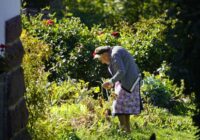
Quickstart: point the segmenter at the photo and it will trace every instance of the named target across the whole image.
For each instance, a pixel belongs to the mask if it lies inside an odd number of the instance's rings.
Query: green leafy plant
[[[170,69],[170,67],[164,62],[161,67],[161,68],[158,69],[158,74],[151,74],[148,72],[144,72],[144,76],[142,88],[141,88],[144,101],[148,103],[150,103],[156,106],[163,107],[169,109],[172,113],[182,115],[194,113],[195,106],[194,105],[194,94],[193,97],[191,96],[184,95],[184,83],[183,79],[180,86],[179,86],[173,82],[175,81],[171,79],[166,74]]]
[[[80,20],[77,18],[65,19],[57,21],[56,19],[51,19],[51,24],[49,24],[49,20],[42,20],[42,14],[36,17],[32,17],[30,22],[27,17],[23,17],[24,28],[28,30],[30,34],[39,39],[44,41],[51,46],[52,52],[53,52],[50,58],[46,64],[46,68],[52,73],[48,78],[52,81],[54,80],[59,81],[67,79],[69,76],[76,79],[82,79],[86,81],[96,81],[102,74],[106,73],[105,68],[98,64],[93,58],[92,54],[94,50],[96,45],[100,45],[99,41],[95,41],[97,37],[95,32],[90,32],[86,26],[80,23]],[[98,67],[94,67],[95,64]]]
[[[165,39],[164,34],[166,30],[167,25],[163,24],[165,17],[164,15],[158,18],[154,18],[146,20],[144,19],[134,25],[130,25],[125,22],[120,22],[118,28],[114,29],[113,27],[101,28],[97,25],[93,26],[89,31],[88,27],[81,23],[80,19],[76,18],[66,18],[58,20],[51,14],[51,19],[45,20],[42,18],[42,14],[37,16],[28,18],[22,15],[23,22],[23,26],[29,33],[31,35],[39,39],[44,41],[51,46],[52,54],[50,58],[46,63],[46,67],[51,73],[49,79],[52,81],[56,80],[58,82],[64,80],[66,80],[69,76],[76,79],[82,79],[85,81],[90,82],[91,85],[97,85],[96,81],[99,81],[101,77],[107,78],[109,75],[106,69],[105,65],[101,65],[98,61],[93,60],[92,54],[96,46],[110,45],[109,46],[121,45],[129,51],[135,58],[142,72],[144,70],[152,72],[156,70],[161,64],[163,60],[170,61],[173,50],[172,48],[165,44]]]
[[[93,1],[87,0],[77,0],[79,1],[64,0],[62,4],[66,6],[66,9],[62,10],[65,14],[66,17],[80,17],[82,22],[88,26],[91,27],[95,24],[100,24],[104,27],[108,26],[114,26],[120,22],[125,21],[129,23],[133,23],[139,21],[141,17],[150,18],[159,16],[159,15],[164,13],[166,9],[174,5],[170,2],[165,3],[164,1],[150,0],[145,1],[135,0],[134,1],[126,0],[121,1],[117,0],[97,0]]]
[[[49,83],[48,80],[49,72],[45,72],[45,61],[47,61],[48,60],[50,55],[51,55],[51,51],[50,47],[43,42],[39,40],[28,35],[26,31],[23,31],[20,39],[21,39],[22,43],[24,47],[25,53],[23,60],[23,64],[22,64],[24,71],[26,90],[25,96],[27,105],[29,112],[29,129],[33,134],[34,128],[35,130],[34,125],[37,119],[38,119],[44,116],[48,103],[48,99],[47,88]]]

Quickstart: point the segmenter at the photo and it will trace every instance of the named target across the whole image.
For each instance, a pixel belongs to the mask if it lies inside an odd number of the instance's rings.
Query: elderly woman
[[[102,84],[103,88],[108,89],[112,88],[114,85],[115,89],[116,98],[113,102],[112,109],[112,115],[114,116],[118,116],[118,117],[120,124],[121,129],[129,133],[130,131],[130,115],[136,115],[140,114],[142,106],[140,95],[140,75],[138,67],[134,60],[133,56],[126,50],[120,46],[108,47],[110,46],[103,46],[96,48],[94,52],[94,58],[98,58],[99,59],[101,63],[106,64],[108,65],[108,69],[112,76],[112,78],[108,81]]]

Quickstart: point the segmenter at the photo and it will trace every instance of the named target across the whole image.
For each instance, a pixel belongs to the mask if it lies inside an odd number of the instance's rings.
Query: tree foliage
[[[194,122],[195,120],[197,126],[199,126],[200,122],[199,117],[200,119],[200,114],[199,110],[200,106],[199,102],[200,98],[199,91],[200,93],[200,89],[199,87],[200,83],[199,78],[200,80],[200,72],[199,74],[200,68],[199,66],[200,62],[200,28],[200,2],[197,0],[190,1],[188,0],[180,0],[175,2],[176,6],[173,8],[169,10],[168,17],[172,19],[176,19],[177,21],[174,27],[169,31],[168,38],[168,43],[172,46],[177,50],[177,53],[175,53],[175,58],[173,62],[172,60],[173,65],[173,69],[172,74],[175,78],[176,79],[185,79],[187,92],[189,93],[193,90],[196,94],[197,111],[195,116],[194,117]],[[200,135],[200,133],[197,134]]]

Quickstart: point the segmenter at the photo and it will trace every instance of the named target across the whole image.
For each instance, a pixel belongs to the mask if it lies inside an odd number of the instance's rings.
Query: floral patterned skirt
[[[113,100],[112,109],[112,114],[113,116],[120,115],[136,115],[140,114],[142,108],[142,104],[140,94],[140,84],[138,83],[135,87],[135,88],[132,93],[129,92],[125,90],[121,87],[121,83],[120,82],[116,82],[115,85],[115,91],[116,97],[114,101]]]

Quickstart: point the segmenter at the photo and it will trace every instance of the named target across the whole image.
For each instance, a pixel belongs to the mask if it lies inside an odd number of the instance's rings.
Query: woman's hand
[[[113,87],[113,83],[109,81],[108,82],[104,82],[102,85],[103,88],[107,89],[111,89]]]

